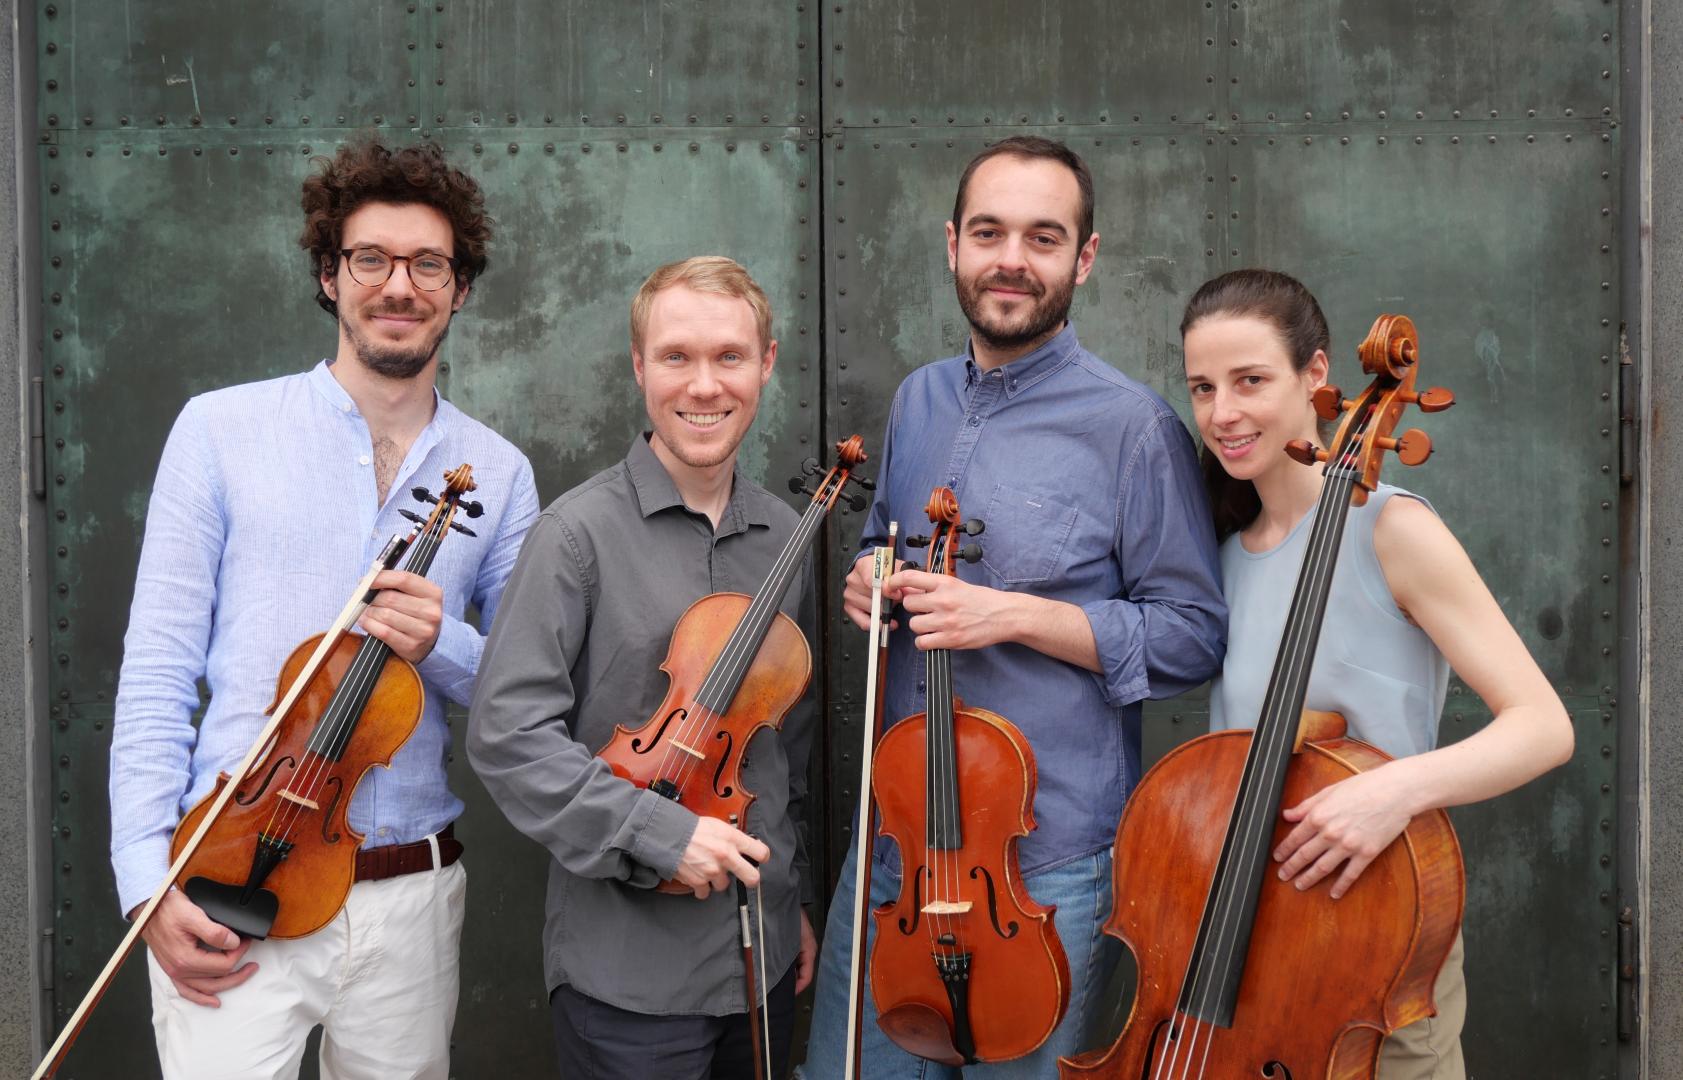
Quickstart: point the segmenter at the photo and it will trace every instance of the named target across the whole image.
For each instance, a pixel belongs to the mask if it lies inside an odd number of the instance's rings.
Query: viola
[[[884,835],[894,837],[904,869],[899,897],[873,912],[876,931],[869,977],[879,1025],[895,1044],[917,1056],[955,1066],[1019,1058],[1037,1049],[1061,1022],[1069,1002],[1069,966],[1052,921],[1055,908],[1035,902],[1021,882],[1016,842],[1034,828],[1035,761],[1027,738],[1007,719],[984,709],[969,707],[955,695],[949,650],[926,651],[928,708],[893,725],[879,740],[872,778]],[[982,554],[977,542],[958,548],[961,536],[982,534],[982,521],[962,521],[953,491],[938,486],[929,498],[930,537],[908,537],[908,545],[929,547],[926,567],[930,573],[955,574],[956,560],[976,562]]]
[[[1325,463],[1325,477],[1271,680],[1255,729],[1214,732],[1176,748],[1147,773],[1127,805],[1115,845],[1113,909],[1105,930],[1128,945],[1138,962],[1138,983],[1130,1018],[1113,1046],[1060,1061],[1060,1076],[1150,1080],[1252,1076],[1281,1080],[1372,1080],[1384,1036],[1435,1012],[1431,990],[1460,926],[1465,889],[1459,844],[1446,813],[1438,809],[1417,816],[1336,903],[1329,897],[1331,878],[1303,892],[1271,871],[1271,853],[1291,829],[1280,809],[1390,759],[1378,749],[1346,736],[1343,716],[1304,710],[1305,696],[1349,508],[1375,490],[1385,451],[1412,466],[1426,461],[1433,444],[1418,428],[1392,437],[1406,405],[1437,413],[1454,402],[1441,387],[1416,392],[1418,337],[1409,318],[1385,314],[1358,349],[1371,385],[1351,401],[1330,385],[1315,392],[1314,405],[1323,420],[1341,419],[1329,451],[1297,439],[1286,451],[1303,464]]]
[[[741,755],[754,735],[765,727],[776,730],[807,688],[812,668],[810,648],[799,626],[779,609],[801,566],[803,555],[849,482],[869,490],[873,484],[853,473],[867,458],[860,436],[855,435],[836,444],[837,461],[810,490],[804,476],[791,480],[791,489],[812,496],[804,513],[756,594],[714,593],[697,600],[679,618],[660,669],[668,675],[669,689],[653,716],[638,728],[619,727],[597,754],[618,776],[681,804],[697,814],[731,822],[744,822],[755,796],[740,783]],[[686,895],[691,890],[674,880],[657,886],[663,892]],[[849,504],[862,511],[864,497],[852,492]],[[809,459],[804,470],[816,476],[817,464]]]
[[[267,710],[268,719],[237,768],[220,775],[211,793],[180,822],[172,840],[172,864],[33,1074],[32,1080],[54,1075],[171,888],[187,874],[185,892],[216,921],[247,937],[298,937],[321,927],[337,913],[350,887],[361,837],[346,826],[344,815],[357,782],[370,766],[387,764],[418,723],[422,701],[419,674],[380,640],[351,631],[377,593],[373,580],[409,554],[406,570],[424,575],[448,530],[474,534],[454,519],[458,511],[475,519],[483,507],[462,497],[475,489],[470,465],[446,473],[446,492],[439,497],[418,486],[411,495],[434,508],[427,517],[401,510],[416,526],[407,537],[394,536],[351,592],[351,596],[328,630],[303,642],[283,665],[276,699]]]

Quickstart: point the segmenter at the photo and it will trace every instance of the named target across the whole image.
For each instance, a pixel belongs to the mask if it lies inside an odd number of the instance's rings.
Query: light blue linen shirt
[[[262,728],[284,659],[308,637],[326,630],[390,536],[412,529],[399,510],[426,511],[409,493],[415,485],[441,492],[445,471],[470,463],[485,515],[468,523],[478,537],[451,533],[426,576],[443,588],[445,616],[435,648],[418,667],[427,691],[421,722],[387,768],[369,770],[349,807],[349,823],[372,846],[416,841],[452,822],[464,805],[448,788],[445,768],[451,735],[443,717],[443,697],[468,704],[485,639],[463,616],[471,602],[488,626],[538,504],[531,466],[515,446],[438,396],[434,415],[403,461],[384,505],[378,505],[370,431],[325,360],[309,372],[217,390],[189,400],[176,421],[163,452],[150,502],[117,693],[111,754],[112,858],[122,912],[147,899],[167,871],[170,839],[181,816],[209,792],[219,771],[234,769]],[[212,695],[202,721],[193,725],[201,677]]]

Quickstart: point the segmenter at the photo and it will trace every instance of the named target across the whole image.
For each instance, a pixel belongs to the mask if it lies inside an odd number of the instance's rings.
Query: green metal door
[[[879,442],[888,397],[903,373],[964,343],[940,236],[959,168],[987,140],[1027,129],[1065,138],[1091,161],[1099,183],[1100,266],[1074,309],[1085,343],[1185,406],[1176,323],[1189,291],[1220,269],[1266,262],[1303,276],[1333,321],[1339,376],[1354,383],[1353,346],[1379,311],[1405,311],[1421,325],[1427,380],[1455,388],[1462,405],[1430,424],[1439,454],[1407,478],[1451,522],[1573,711],[1580,739],[1573,764],[1521,793],[1456,815],[1468,856],[1469,1058],[1475,1077],[1611,1075],[1615,440],[1612,364],[1616,344],[1617,20],[1612,4],[1369,5],[1329,0],[1069,0],[1049,5],[860,1],[722,5],[701,0],[463,0],[237,6],[173,1],[123,6],[56,0],[37,7],[42,366],[45,388],[49,611],[51,756],[55,1019],[62,1024],[120,935],[108,862],[107,749],[121,642],[151,478],[169,421],[190,394],[304,368],[333,348],[296,238],[298,187],[311,158],[364,129],[437,138],[484,183],[500,228],[492,263],[448,341],[443,392],[527,450],[546,500],[618,458],[643,420],[626,353],[626,308],[638,281],[659,262],[705,251],[736,256],[769,288],[782,360],[744,457],[751,475],[776,487],[803,456],[852,431]],[[464,1077],[553,1072],[539,959],[543,855],[505,826],[462,760],[454,761],[471,882],[454,1071]],[[814,830],[833,873],[855,799],[862,659],[832,605]],[[129,1077],[150,1070],[145,981],[136,962],[100,1010],[64,1075]],[[1146,735],[1153,754],[1202,728],[1202,697],[1153,706]],[[1488,715],[1456,685],[1443,725],[1446,741],[1475,729]],[[840,512],[825,555],[835,574],[849,561],[859,516]]]

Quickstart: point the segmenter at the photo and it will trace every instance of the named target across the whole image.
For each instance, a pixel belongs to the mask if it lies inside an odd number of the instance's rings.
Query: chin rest
[[[967,1063],[965,1057],[956,1047],[951,1029],[945,1017],[935,1009],[918,1003],[906,1003],[878,1017],[877,1023],[895,1044],[915,1056],[959,1068]]]
[[[192,877],[183,885],[182,890],[190,901],[202,909],[209,918],[241,936],[261,940],[266,938],[278,912],[278,897],[266,889],[253,889],[248,899],[243,895],[246,891],[245,886],[224,884],[202,877]]]

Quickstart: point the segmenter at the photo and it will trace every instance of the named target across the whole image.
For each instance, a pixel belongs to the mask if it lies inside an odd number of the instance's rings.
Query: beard
[[[1067,278],[1056,282],[1050,290],[1027,274],[1015,275],[996,273],[984,278],[957,278],[957,295],[962,310],[970,324],[973,335],[990,348],[1004,350],[1018,348],[1046,337],[1066,321],[1072,303],[1076,272],[1073,265]],[[991,319],[984,313],[985,291],[994,285],[1023,290],[1031,295],[1028,310],[1007,318]]]
[[[396,380],[409,380],[419,375],[433,358],[447,335],[449,323],[448,318],[431,339],[412,346],[385,345],[372,340],[364,334],[359,323],[347,318],[342,309],[339,314],[339,322],[360,364],[373,374]],[[414,305],[377,304],[364,312],[369,318],[380,314],[410,314]]]

